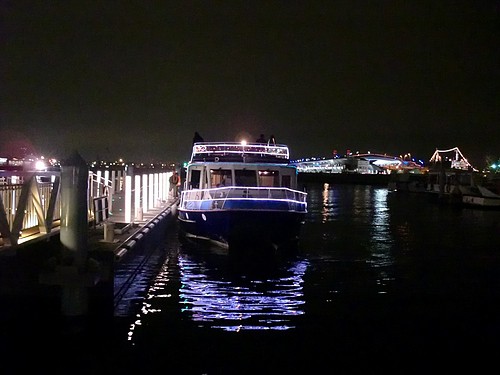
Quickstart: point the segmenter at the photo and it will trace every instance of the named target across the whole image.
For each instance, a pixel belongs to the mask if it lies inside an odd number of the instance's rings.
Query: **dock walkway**
[[[57,232],[50,236],[30,242],[21,246],[12,254],[1,253],[0,258],[0,306],[10,306],[0,312],[0,322],[6,322],[37,310],[38,314],[58,315],[61,302],[61,286],[48,284],[41,281],[41,276],[60,256],[60,237]],[[107,305],[107,315],[114,296],[114,268],[122,260],[116,257],[117,250],[133,237],[139,235],[144,236],[143,243],[156,241],[158,236],[153,229],[149,232],[149,228],[154,228],[154,224],[163,229],[167,220],[157,220],[175,217],[178,198],[165,201],[143,214],[142,220],[136,220],[132,223],[125,223],[119,212],[109,219],[114,225],[113,241],[105,240],[104,235],[107,225],[90,226],[88,234],[88,256],[101,262],[109,271],[96,286],[91,288],[91,299],[98,301],[95,305]],[[134,258],[134,251],[129,251],[128,259]],[[99,306],[96,310],[103,310]],[[103,311],[97,311],[98,315]],[[148,237],[153,237],[148,241]]]

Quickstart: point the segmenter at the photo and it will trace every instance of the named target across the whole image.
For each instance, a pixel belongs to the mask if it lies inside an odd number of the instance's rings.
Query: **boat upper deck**
[[[216,162],[220,161],[231,162],[253,162],[276,163],[288,163],[289,159],[289,151],[287,145],[277,144],[249,143],[227,142],[200,142],[194,144],[192,152],[191,162]]]

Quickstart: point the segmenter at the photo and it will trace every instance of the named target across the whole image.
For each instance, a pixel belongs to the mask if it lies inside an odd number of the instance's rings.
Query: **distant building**
[[[338,158],[324,159],[309,159],[301,161],[297,161],[293,162],[297,167],[299,173],[348,173],[371,174],[388,174],[392,169],[411,168],[416,168],[421,167],[417,164],[412,162],[404,161],[400,158],[370,154],[364,154]]]

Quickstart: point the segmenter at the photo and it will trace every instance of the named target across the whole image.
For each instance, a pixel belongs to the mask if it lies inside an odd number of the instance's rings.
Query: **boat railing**
[[[265,209],[306,211],[307,205],[307,193],[300,191],[282,187],[226,187],[206,189],[198,189],[182,191],[179,208],[183,209],[192,210],[221,209]]]
[[[289,150],[286,145],[278,144],[250,143],[226,142],[222,143],[218,142],[200,142],[194,144],[192,152],[191,161],[195,161],[220,158],[234,157],[241,158],[239,157],[262,158],[269,158],[288,161],[289,157]]]

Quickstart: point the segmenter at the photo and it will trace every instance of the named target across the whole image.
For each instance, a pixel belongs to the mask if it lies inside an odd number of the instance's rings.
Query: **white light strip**
[[[135,217],[137,220],[140,216],[139,210],[141,209],[140,204],[140,198],[141,186],[140,182],[141,178],[140,175],[135,175],[135,185],[134,190],[135,188],[134,195],[134,205]]]
[[[157,207],[159,206],[159,175],[160,174],[156,173],[154,175],[154,206]]]
[[[148,201],[148,207],[152,209],[154,208],[154,176],[153,174],[149,174],[149,178]]]
[[[148,181],[147,174],[143,174],[142,177],[143,186],[142,189],[142,199],[143,213],[149,212],[148,211],[149,208],[148,203]]]
[[[132,188],[132,177],[128,175],[125,178],[125,222],[129,224],[132,220],[131,219],[131,208]]]

